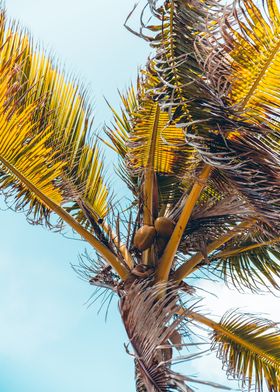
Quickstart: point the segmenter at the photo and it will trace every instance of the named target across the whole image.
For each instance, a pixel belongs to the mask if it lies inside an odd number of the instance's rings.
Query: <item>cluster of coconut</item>
[[[167,243],[173,232],[174,228],[174,224],[170,218],[164,217],[158,217],[155,221],[153,226],[148,225],[144,225],[138,229],[134,237],[134,245],[138,250],[143,251],[151,247],[155,240],[157,245],[159,255],[163,251]]]

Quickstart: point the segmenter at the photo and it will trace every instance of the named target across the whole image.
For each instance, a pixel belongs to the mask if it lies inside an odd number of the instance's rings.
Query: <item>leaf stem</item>
[[[153,128],[151,137],[147,167],[145,168],[143,189],[144,203],[143,217],[144,225],[152,226],[154,222],[154,206],[155,202],[154,198],[158,196],[154,192],[158,189],[155,185],[155,173],[154,169],[155,163],[155,154],[157,143],[158,137],[158,133],[160,114],[160,108],[158,103],[156,106],[154,117]],[[152,264],[154,260],[153,261],[151,247],[143,252],[142,260],[144,264]]]
[[[246,246],[234,249],[228,250],[225,249],[225,250],[218,253],[215,257],[216,258],[222,258],[229,257],[248,251],[262,247],[272,245],[276,243],[280,242],[280,237],[278,237],[271,240],[260,243],[253,244]]]
[[[169,275],[175,255],[179,246],[181,239],[186,227],[194,207],[206,183],[210,176],[212,169],[212,167],[206,164],[198,178],[195,182],[191,191],[186,201],[185,205],[178,221],[173,232],[171,237],[159,262],[159,265],[156,274],[156,281],[168,281]]]

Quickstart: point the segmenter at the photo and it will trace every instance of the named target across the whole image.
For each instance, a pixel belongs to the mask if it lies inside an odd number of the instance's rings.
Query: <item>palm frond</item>
[[[70,193],[75,201],[69,210],[78,222],[88,227],[92,226],[92,221],[97,222],[101,221],[107,216],[109,207],[108,202],[109,192],[104,180],[104,158],[100,155],[98,147],[96,144],[92,146],[85,144],[80,151],[78,161],[68,174],[69,180],[68,185]]]
[[[279,193],[279,181],[278,177],[279,165],[279,151],[270,149],[266,144],[265,137],[260,136],[256,137],[248,133],[244,135],[239,134],[234,137],[227,140],[221,135],[212,135],[207,139],[200,140],[194,137],[190,144],[196,148],[205,160],[219,171],[221,177],[221,181],[223,177],[229,184],[235,188],[235,191],[245,198],[250,205],[255,209],[257,215],[262,216],[264,220],[270,221],[274,227],[279,213],[279,201],[277,196]]]
[[[9,88],[7,98],[7,105],[13,104],[19,114],[34,105],[33,118],[40,129],[51,128],[52,133],[45,145],[49,148],[49,162],[52,157],[65,162],[63,173],[59,176],[66,184],[68,191],[68,203],[72,202],[72,207],[68,206],[68,211],[73,211],[76,219],[84,225],[87,220],[77,201],[81,199],[87,204],[95,220],[106,216],[108,191],[103,179],[103,166],[100,162],[97,149],[92,140],[92,116],[86,90],[80,86],[76,79],[63,73],[60,66],[50,59],[42,49],[33,45],[32,41],[28,34],[14,23],[6,20],[5,12],[1,10],[0,28],[1,34],[0,66],[3,73],[8,66],[10,70]],[[37,199],[37,208],[40,209],[39,204]]]
[[[250,204],[236,189],[230,181],[226,178],[221,176],[219,171],[214,170],[211,177],[196,204],[182,238],[179,249],[181,253],[192,252],[198,252],[201,248],[202,244],[206,245],[217,239],[227,231],[229,227],[233,227],[239,222],[243,220],[248,220],[255,217],[256,213],[254,208]],[[181,203],[176,205],[171,214],[172,219],[176,222],[186,200],[182,199]]]
[[[222,10],[217,2],[186,2],[179,0],[165,2],[163,7],[156,8],[156,3],[151,1],[151,9],[156,18],[162,22],[156,30],[156,37],[151,41],[156,50],[153,62],[158,81],[155,90],[154,98],[158,99],[162,108],[178,114],[179,120],[178,124],[184,129],[187,146],[193,150],[196,157],[221,171],[222,176],[226,178],[230,184],[235,187],[235,191],[246,198],[263,218],[273,221],[279,213],[279,204],[274,195],[275,189],[279,186],[277,173],[279,165],[279,157],[278,150],[272,152],[265,137],[261,138],[260,134],[269,132],[269,124],[248,121],[225,96],[227,89],[222,93],[216,85],[211,80],[211,73],[207,71],[207,63],[211,57],[209,53],[212,49],[217,57],[216,61],[218,69],[213,66],[212,73],[220,71],[219,67],[218,56],[222,57],[222,53],[219,49],[222,44],[216,36],[216,32]],[[219,83],[223,83],[220,79],[224,77],[221,71],[219,75]],[[153,25],[150,30],[155,30]],[[254,155],[254,160],[249,157]]]
[[[139,77],[137,94],[133,87],[129,90],[126,96],[121,96],[123,106],[121,116],[114,110],[114,129],[107,129],[107,134],[111,140],[120,157],[124,159],[124,164],[126,171],[127,182],[131,188],[136,186],[136,193],[139,188],[143,178],[143,174],[146,168],[150,165],[156,173],[159,193],[162,203],[167,202],[171,203],[182,195],[182,190],[180,193],[180,178],[184,174],[186,165],[191,168],[196,165],[197,159],[192,148],[188,147],[185,142],[183,130],[175,124],[170,122],[170,117],[168,113],[161,110],[158,104],[154,99],[156,84],[158,81],[153,71],[150,67],[149,70],[142,73],[142,77]]]
[[[225,97],[230,105],[235,105],[235,109],[244,115],[249,122],[264,124],[273,129],[279,131],[279,115],[278,110],[280,102],[279,97],[280,46],[279,31],[279,2],[274,0],[264,0],[259,9],[253,0],[237,0],[232,11],[224,13],[223,19],[220,23],[218,29],[210,38],[208,42],[212,42],[212,53],[208,58],[206,64],[209,78],[218,86],[218,80],[224,78],[224,82],[227,86]]]
[[[173,279],[179,282],[192,273],[198,268],[205,263],[209,264],[209,259],[211,259],[212,253],[216,251],[225,244],[234,238],[245,232],[249,232],[256,224],[256,219],[249,219],[251,220],[241,222],[237,225],[235,225],[220,235],[217,239],[212,242],[208,244],[203,243],[201,246],[200,251],[194,254],[187,260],[185,260],[175,272],[173,276]]]
[[[28,187],[28,183],[59,205],[61,205],[65,199],[62,183],[62,177],[66,164],[63,160],[57,159],[57,150],[51,147],[52,139],[55,134],[50,122],[46,127],[42,127],[38,114],[44,103],[43,98],[27,105],[24,109],[19,110],[17,106],[17,100],[14,93],[18,93],[18,89],[11,91],[11,87],[10,83],[13,76],[13,61],[9,61],[2,65],[0,73],[0,113],[1,117],[0,130],[1,138],[0,136],[1,187],[1,191],[8,196],[14,197],[16,210],[26,210],[27,214],[35,221],[45,220],[49,223],[49,216],[50,212],[48,207],[34,191],[35,190]]]
[[[157,74],[158,82],[155,94],[163,110],[172,111],[172,116],[183,129],[188,137],[197,136],[201,139],[210,138],[212,134],[222,133],[224,137],[234,133],[237,128],[247,125],[247,130],[251,132],[260,132],[259,126],[254,127],[243,119],[239,115],[225,100],[221,91],[213,86],[207,73],[205,63],[213,50],[213,42],[207,39],[208,35],[212,36],[215,32],[223,12],[223,7],[219,1],[209,0],[205,1],[195,0],[190,2],[182,0],[167,0],[161,8],[156,1],[149,1],[152,14],[156,19],[159,25],[152,25],[150,29],[155,35],[149,39],[151,46],[156,50],[153,58],[154,68]],[[190,147],[192,144],[187,140]]]
[[[265,242],[254,242],[248,235],[246,240],[240,241],[240,238],[236,238],[234,241],[230,241],[223,249],[218,252],[211,258],[211,262],[208,270],[220,277],[228,284],[232,285],[240,291],[246,288],[256,293],[264,289],[268,289],[273,288],[279,291],[280,267],[280,256],[279,245],[280,239],[275,238]]]
[[[204,70],[197,58],[194,43],[199,35],[204,32],[205,26],[205,21],[213,19],[213,15],[220,11],[219,2],[210,0],[204,1],[197,0],[189,2],[179,0],[165,1],[162,7],[152,0],[149,3],[152,13],[158,22],[157,29],[151,25],[151,32],[155,31],[151,44],[156,50],[154,60],[159,79],[161,83],[158,83],[158,95],[162,103],[163,107],[170,107],[175,110],[172,116],[181,118],[180,122],[190,123],[189,128],[192,128],[192,120],[194,124],[199,117],[194,115],[200,110],[199,120],[202,122],[209,117],[209,113],[203,107],[203,105],[197,105],[196,99],[199,98],[201,103],[207,97],[209,102],[211,100],[209,92],[201,82]]]
[[[279,392],[280,388],[280,331],[277,324],[266,319],[262,319],[250,314],[243,315],[237,312],[229,312],[223,318],[214,332],[212,349],[217,350],[217,354],[227,368],[228,375],[234,378],[240,379],[244,388],[247,384],[248,390],[254,389],[261,392],[265,390],[265,382],[270,392]]]

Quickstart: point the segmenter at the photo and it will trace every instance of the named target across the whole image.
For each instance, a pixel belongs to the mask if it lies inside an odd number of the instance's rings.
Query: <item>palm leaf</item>
[[[193,149],[195,156],[219,170],[222,176],[235,188],[235,192],[246,198],[263,218],[274,221],[279,212],[279,204],[273,194],[279,186],[277,173],[279,164],[278,152],[271,150],[266,139],[258,134],[270,131],[261,123],[248,121],[233,104],[229,105],[226,95],[227,89],[212,83],[211,72],[207,73],[207,63],[212,57],[208,54],[213,50],[218,69],[214,65],[211,69],[213,74],[218,73],[219,84],[224,76],[219,68],[223,52],[220,48],[221,44],[215,34],[218,25],[220,13],[215,14],[215,3],[219,7],[216,2],[186,2],[179,0],[165,2],[164,8],[155,8],[156,3],[151,2],[152,10],[155,16],[162,22],[152,43],[157,49],[153,60],[158,79],[157,87],[153,96],[159,99],[161,107],[172,109],[180,117],[179,124],[184,128],[187,146]],[[228,57],[224,55],[226,66]],[[150,30],[156,30],[153,25]],[[208,33],[210,37],[207,41]]]
[[[57,150],[49,145],[55,132],[49,125],[46,129],[41,129],[41,124],[34,120],[34,114],[38,109],[35,103],[20,111],[10,104],[7,109],[7,98],[11,97],[9,89],[10,74],[6,64],[5,73],[0,73],[0,180],[1,191],[15,199],[17,209],[27,209],[28,215],[32,216],[32,221],[43,220],[48,224],[50,211],[55,212],[64,222],[68,224],[94,247],[116,270],[122,278],[127,277],[128,273],[126,267],[121,265],[120,260],[105,246],[98,241],[91,233],[86,230],[61,206],[66,201],[63,178],[66,162],[57,158]]]
[[[210,262],[209,271],[222,278],[227,284],[232,285],[239,290],[246,288],[256,293],[263,289],[279,289],[280,266],[279,261],[280,257],[279,248],[280,239],[277,233],[271,229],[271,227],[259,221],[258,224],[254,225],[251,229],[230,240],[210,257]]]
[[[272,226],[276,226],[280,206],[278,198],[274,195],[279,193],[279,181],[278,177],[279,165],[279,151],[270,149],[267,145],[265,137],[259,136],[255,136],[249,133],[245,132],[244,136],[240,134],[227,140],[221,135],[216,135],[212,134],[208,139],[200,140],[197,138],[193,140],[192,146],[195,147],[206,161],[217,169],[217,176],[220,176],[220,181],[224,180],[229,183],[231,187],[235,188],[235,192],[239,194],[246,199],[249,204],[255,209],[258,215],[271,222]],[[243,130],[239,128],[240,132]]]
[[[224,13],[224,19],[220,22],[218,30],[214,34],[210,34],[210,41],[212,41],[212,54],[208,57],[205,65],[209,72],[208,75],[218,89],[218,79],[223,79],[227,87],[224,95],[230,105],[235,105],[235,109],[252,122],[260,124],[267,124],[269,128],[279,130],[278,110],[280,101],[279,94],[280,49],[279,26],[279,3],[274,0],[264,0],[260,8],[251,0],[237,0],[233,11]]]
[[[234,312],[230,312],[226,314],[218,325],[213,335],[213,344],[212,349],[217,351],[218,356],[227,367],[228,375],[241,380],[243,388],[247,384],[249,391],[254,384],[255,390],[264,391],[264,385],[266,382],[269,391],[274,392],[279,392],[280,388],[280,332],[278,326],[274,323],[268,320],[259,318],[250,314],[244,315]]]
[[[101,159],[98,148],[96,144],[92,146],[85,144],[80,151],[78,160],[70,172],[66,173],[70,178],[68,185],[72,190],[72,196],[76,202],[71,206],[70,211],[76,220],[87,227],[91,224],[90,220],[97,222],[100,221],[108,215],[108,189],[104,181],[104,160]],[[84,212],[86,208],[87,213]],[[90,219],[89,218],[88,214],[90,214]]]
[[[184,175],[186,165],[191,167],[195,165],[197,159],[193,153],[193,149],[186,146],[183,130],[170,122],[168,113],[162,111],[156,101],[154,101],[154,89],[158,80],[151,69],[143,74],[138,83],[138,90],[136,94],[134,88],[130,88],[126,96],[121,96],[123,104],[122,113],[120,116],[114,111],[115,124],[113,129],[108,129],[107,133],[119,155],[124,159],[128,181],[127,181],[131,188],[138,184],[138,189],[142,181],[144,172],[148,167],[152,167],[157,176],[157,180],[161,201],[170,203],[174,202],[173,196],[178,199],[182,193],[178,188],[181,182],[180,177]]]
[[[42,128],[40,121],[36,118],[38,110],[44,101],[38,101],[28,105],[23,110],[19,110],[13,101],[14,97],[11,93],[10,84],[11,76],[13,73],[13,66],[12,61],[5,64],[0,75],[0,135],[1,187],[1,191],[7,195],[15,197],[16,209],[26,209],[28,214],[33,216],[34,220],[37,221],[45,218],[48,222],[49,215],[49,211],[47,207],[35,193],[30,190],[17,174],[18,173],[30,182],[42,193],[59,205],[64,201],[63,187],[61,186],[62,176],[65,166],[65,162],[57,159],[57,150],[50,147],[50,143],[55,134],[50,123],[46,128]]]
[[[99,219],[101,214],[106,212],[107,192],[104,188],[97,151],[91,146],[87,135],[90,128],[88,123],[89,119],[84,98],[78,91],[78,86],[66,79],[44,54],[34,50],[26,34],[13,25],[6,28],[5,15],[1,11],[0,28],[3,44],[0,48],[0,125],[1,141],[0,145],[1,191],[12,198],[17,210],[25,210],[32,223],[44,222],[61,230],[61,222],[67,223],[102,255],[124,280],[128,275],[128,269],[119,256],[116,256],[106,241],[102,241],[102,232],[97,231],[98,239],[81,225],[85,220],[83,206],[87,206],[86,218],[90,222]],[[55,212],[61,220],[56,225],[50,218],[51,212]],[[75,220],[67,211],[73,212],[77,215]],[[81,211],[77,212],[77,204]],[[93,210],[95,214],[87,214]],[[75,174],[75,181],[71,178]]]
[[[222,132],[225,138],[234,132],[236,128],[244,126],[244,122],[228,104],[224,99],[220,89],[214,88],[207,73],[205,64],[210,56],[209,52],[213,51],[213,40],[207,40],[208,34],[212,37],[223,13],[223,8],[219,2],[210,0],[205,1],[197,0],[192,1],[176,0],[166,0],[163,7],[158,7],[157,3],[149,0],[151,12],[159,24],[150,26],[151,32],[156,32],[148,39],[155,50],[153,61],[158,78],[158,82],[155,94],[162,108],[171,112],[173,117],[186,133],[188,143],[191,147],[191,139],[195,134],[200,139],[211,138],[212,133]]]
[[[269,11],[269,18],[267,21],[264,16],[264,10],[258,9],[254,3],[250,0],[245,2],[240,2],[242,16],[237,20],[241,30],[237,32],[231,32],[235,35],[230,54],[234,61],[233,66],[231,96],[233,103],[237,103],[249,112],[254,113],[261,119],[270,118],[271,110],[275,111],[279,106],[279,78],[278,76],[280,68],[280,51],[279,26],[278,22],[279,16],[279,10],[275,1],[267,0],[264,3]]]
[[[238,192],[231,182],[225,178],[221,178],[220,172],[214,170],[211,177],[196,204],[184,233],[179,249],[183,253],[196,252],[200,251],[203,244],[206,245],[217,239],[240,221],[256,217],[256,212],[244,197]],[[177,205],[172,212],[171,217],[176,223],[184,205],[183,199],[181,205]]]
[[[254,292],[257,292],[263,288],[267,288],[272,287],[278,290],[280,289],[278,281],[280,276],[279,251],[274,248],[264,247],[264,249],[259,248],[259,249],[252,251],[245,251],[238,254],[223,256],[214,256],[214,260],[211,269],[213,273],[217,274],[224,279],[227,283],[232,284],[239,290],[242,290],[244,287],[249,289]]]
[[[149,4],[153,14],[158,22],[157,28],[151,26],[151,32],[156,31],[150,45],[156,48],[156,53],[154,58],[155,66],[161,82],[157,91],[164,107],[168,106],[175,107],[174,117],[181,117],[181,122],[191,122],[199,117],[194,114],[200,109],[199,121],[204,122],[202,120],[209,117],[209,113],[196,101],[198,97],[200,101],[207,97],[210,102],[210,96],[206,88],[200,83],[204,72],[200,62],[197,58],[194,43],[199,35],[204,32],[206,20],[212,20],[214,15],[219,9],[218,2],[209,0],[205,1],[196,0],[191,2],[180,0],[165,1],[163,7],[157,7],[157,3],[151,0]],[[190,123],[190,130],[193,127]]]
[[[103,166],[100,162],[98,151],[90,135],[92,128],[91,109],[87,102],[87,94],[85,89],[79,86],[77,82],[73,77],[65,76],[58,66],[53,63],[43,51],[33,45],[29,36],[15,24],[7,22],[4,12],[1,11],[0,29],[1,33],[1,44],[0,63],[3,72],[8,63],[11,70],[9,85],[9,91],[14,93],[8,99],[13,102],[19,114],[32,105],[37,105],[33,113],[34,119],[42,128],[51,126],[53,132],[47,143],[49,148],[55,152],[58,159],[68,163],[64,167],[64,172],[61,176],[67,184],[68,192],[68,202],[71,201],[72,207],[68,206],[68,210],[73,212],[77,220],[83,224],[89,224],[77,200],[82,200],[87,206],[92,215],[92,219],[104,218],[107,212],[107,201],[108,191],[103,179]]]

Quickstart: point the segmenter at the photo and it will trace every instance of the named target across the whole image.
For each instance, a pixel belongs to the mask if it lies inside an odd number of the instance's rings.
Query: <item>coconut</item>
[[[155,228],[159,236],[166,238],[170,238],[173,232],[175,224],[168,218],[164,217],[160,217],[155,220]]]
[[[134,237],[134,244],[136,248],[142,251],[146,250],[146,249],[150,248],[154,241],[156,235],[156,231],[154,227],[148,225],[144,225],[138,229]]]

